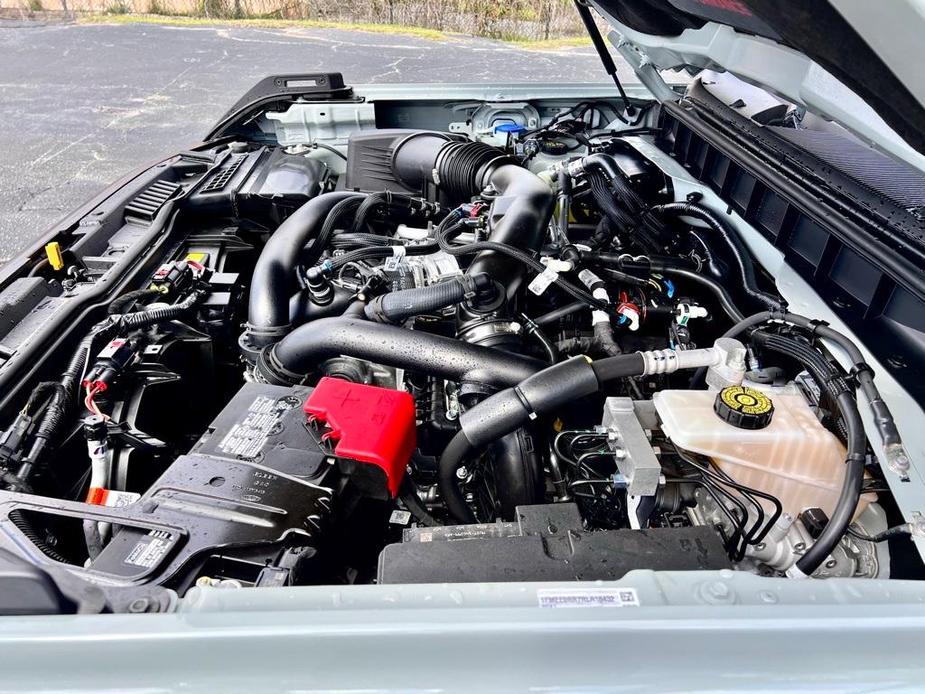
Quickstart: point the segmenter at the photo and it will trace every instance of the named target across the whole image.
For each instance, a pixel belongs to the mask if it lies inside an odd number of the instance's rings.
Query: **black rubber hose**
[[[365,197],[363,193],[345,192],[332,192],[315,197],[304,204],[282,223],[271,236],[258,259],[252,276],[248,310],[248,331],[255,344],[264,345],[275,341],[289,330],[289,298],[294,288],[295,270],[305,247],[336,204],[345,199]]]
[[[428,512],[426,507],[418,495],[416,487],[411,477],[406,475],[403,479],[399,492],[399,498],[404,504],[413,517],[424,526],[430,527],[434,527],[442,525]]]
[[[850,388],[845,380],[813,349],[789,337],[759,332],[753,334],[752,338],[755,343],[765,348],[795,359],[804,365],[822,389],[834,397],[847,433],[847,446],[846,469],[841,491],[834,511],[821,535],[797,563],[796,567],[807,576],[811,575],[829,555],[845,534],[853,518],[859,502],[864,476],[867,442],[859,412]]]
[[[796,564],[796,568],[807,576],[811,575],[826,559],[842,538],[853,519],[860,497],[864,478],[866,441],[863,425],[855,401],[850,393],[843,393],[835,400],[845,423],[848,434],[848,451],[845,474],[840,494],[832,515],[819,537]]]
[[[438,479],[438,487],[447,510],[451,517],[456,521],[467,524],[475,523],[476,519],[466,500],[459,483],[457,472],[473,451],[469,441],[464,431],[460,430],[454,436],[442,452],[439,462]]]
[[[502,218],[491,226],[489,237],[490,242],[516,247],[526,254],[538,252],[542,245],[555,203],[555,197],[549,186],[533,173],[517,165],[505,164],[495,169],[488,178],[488,183],[510,202],[504,209]],[[495,278],[502,278],[508,298],[512,299],[519,293],[526,274],[522,264],[508,255],[489,250],[477,254],[468,268],[469,274],[486,273]]]
[[[689,216],[704,222],[723,241],[736,264],[743,292],[750,298],[771,310],[782,310],[783,305],[779,298],[758,289],[754,266],[750,253],[736,233],[729,231],[720,217],[707,207],[693,202],[673,202],[652,207],[650,212],[658,214],[670,214],[676,216]]]
[[[885,447],[892,447],[896,453],[905,454],[902,448],[902,440],[894,419],[887,405],[883,400],[873,378],[873,371],[857,346],[850,338],[819,321],[815,321],[804,316],[784,311],[768,311],[755,314],[740,321],[725,333],[723,337],[736,337],[746,330],[767,321],[776,320],[787,322],[809,331],[813,335],[836,344],[846,352],[852,365],[852,371],[855,376],[861,391],[867,400],[874,417],[874,421]],[[692,379],[692,384],[698,383],[699,370]]]
[[[459,484],[457,472],[467,459],[486,446],[515,431],[540,415],[548,414],[577,399],[597,392],[604,382],[618,378],[643,375],[645,366],[642,355],[637,353],[618,356],[591,363],[582,355],[548,367],[511,387],[494,394],[463,414],[460,419],[461,428],[445,449],[439,460],[438,486],[451,515],[460,522],[471,523],[475,520]]]
[[[565,305],[540,316],[532,320],[537,326],[544,326],[556,322],[567,316],[583,310],[587,309],[587,303],[583,301],[577,301]]]
[[[257,363],[257,373],[268,383],[289,384],[299,383],[325,359],[343,355],[444,378],[457,382],[477,383],[502,388],[517,384],[542,368],[542,363],[526,357],[438,335],[350,318],[324,318],[295,329],[280,342],[262,351]]]
[[[366,222],[367,218],[376,208],[381,206],[388,210],[399,207],[410,209],[413,201],[411,196],[400,193],[396,193],[389,191],[384,191],[370,194],[360,205],[355,215],[353,224],[350,230],[351,233],[359,233],[363,231],[366,226]]]
[[[550,364],[554,364],[558,361],[559,355],[557,347],[553,342],[534,321],[525,314],[520,315],[525,333],[535,339],[543,349]]]
[[[622,350],[615,340],[612,326],[609,321],[603,322],[597,322],[593,324],[594,346],[607,357],[617,356],[622,354]]]
[[[507,256],[523,266],[531,269],[538,273],[542,273],[546,270],[546,266],[528,254],[514,247],[496,241],[478,241],[457,246],[449,242],[461,230],[461,226],[457,224],[451,224],[445,229],[438,228],[435,233],[439,248],[450,255],[459,256],[466,255],[485,250],[490,250]],[[574,298],[584,301],[587,305],[618,318],[621,317],[614,308],[596,299],[589,293],[565,279],[557,273],[551,283],[559,287]],[[506,286],[506,294],[510,297],[509,275],[495,275],[489,272],[491,277],[504,277]]]
[[[476,274],[451,278],[429,286],[394,291],[375,298],[369,302],[365,309],[366,318],[377,322],[399,324],[411,317],[429,313],[441,309],[458,304],[468,297],[478,295],[491,289],[495,286],[487,274]]]
[[[724,285],[703,274],[685,268],[663,267],[658,271],[664,274],[684,279],[699,285],[712,293],[723,310],[732,321],[741,321],[744,316],[735,303],[731,295]]]
[[[370,198],[348,197],[336,203],[325,218],[319,231],[312,241],[311,245],[302,255],[301,262],[307,266],[313,265],[320,258],[327,248],[334,234],[335,229],[345,218],[356,215],[359,207]]]

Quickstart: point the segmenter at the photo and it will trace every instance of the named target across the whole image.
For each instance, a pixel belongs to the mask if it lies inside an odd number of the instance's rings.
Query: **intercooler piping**
[[[365,198],[365,194],[350,192],[330,192],[311,199],[297,210],[279,226],[272,235],[258,258],[253,274],[249,298],[247,331],[250,341],[257,346],[271,344],[288,332],[290,327],[289,302],[294,282],[295,270],[306,244],[312,239],[313,233],[321,227],[335,206],[345,200]]]
[[[495,389],[513,386],[542,368],[542,363],[530,358],[438,335],[352,318],[324,318],[296,329],[276,344],[261,351],[256,366],[256,375],[268,383],[285,385],[302,382],[305,376],[326,359],[342,355],[371,361],[375,363],[444,378],[457,382],[485,385]]]

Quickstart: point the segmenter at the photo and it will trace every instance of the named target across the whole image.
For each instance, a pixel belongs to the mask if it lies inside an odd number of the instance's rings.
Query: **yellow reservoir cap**
[[[57,242],[50,242],[44,247],[48,261],[53,270],[58,271],[64,269],[65,265],[63,258],[63,253],[60,244]]]

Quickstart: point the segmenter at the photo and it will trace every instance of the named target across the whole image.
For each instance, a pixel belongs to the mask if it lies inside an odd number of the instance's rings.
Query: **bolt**
[[[207,576],[201,576],[196,580],[195,585],[198,587],[210,587],[212,584],[212,579]]]
[[[142,613],[147,611],[150,605],[150,601],[146,598],[137,598],[131,602],[128,606],[128,611],[132,613]]]
[[[618,460],[622,460],[627,457],[627,453],[625,449],[621,448],[616,448],[614,451],[614,455]]]
[[[708,592],[713,598],[724,599],[729,598],[730,592],[728,585],[721,581],[715,581],[708,586]]]
[[[461,480],[465,480],[469,475],[468,470],[465,466],[461,466],[456,470],[456,474],[457,478]]]
[[[836,567],[838,562],[834,559],[829,559],[824,563],[825,568],[831,569]]]

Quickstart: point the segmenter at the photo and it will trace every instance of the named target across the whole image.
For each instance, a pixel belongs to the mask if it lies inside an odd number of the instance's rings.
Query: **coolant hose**
[[[265,382],[281,385],[299,383],[324,360],[339,356],[347,356],[460,382],[483,384],[497,389],[515,385],[542,368],[542,363],[530,358],[442,336],[364,320],[343,317],[320,319],[294,330],[279,342],[261,352],[256,365],[256,374]]]
[[[650,213],[692,217],[705,223],[724,243],[735,261],[744,294],[769,310],[782,310],[783,303],[776,297],[758,289],[753,261],[749,252],[737,234],[728,230],[721,218],[708,208],[695,202],[673,202],[652,207]]]
[[[279,226],[269,239],[256,263],[251,282],[248,311],[248,332],[255,345],[270,344],[278,339],[289,330],[289,303],[296,267],[300,261],[305,246],[327,218],[332,209],[341,201],[354,198],[361,199],[366,194],[351,192],[329,192],[311,199],[299,208]]]
[[[470,274],[464,276],[451,278],[433,285],[391,292],[373,299],[365,308],[365,316],[374,322],[399,324],[407,319],[458,304],[468,297],[483,293],[493,288],[494,284],[487,274]]]

